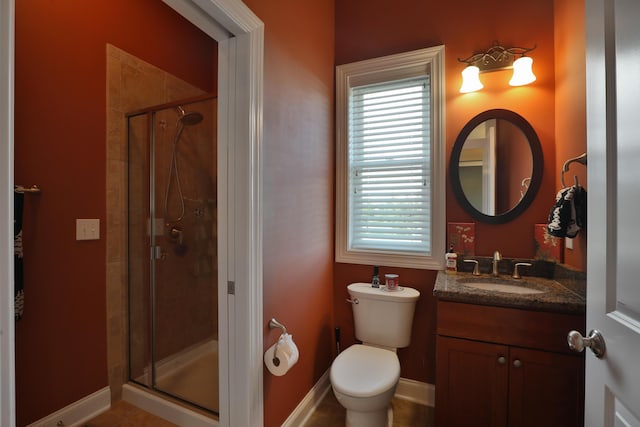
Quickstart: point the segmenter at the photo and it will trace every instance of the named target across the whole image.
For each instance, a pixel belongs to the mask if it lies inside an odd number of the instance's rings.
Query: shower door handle
[[[163,251],[161,246],[156,246],[152,247],[152,259],[158,260],[162,260],[166,259],[167,255],[168,254],[164,251]]]

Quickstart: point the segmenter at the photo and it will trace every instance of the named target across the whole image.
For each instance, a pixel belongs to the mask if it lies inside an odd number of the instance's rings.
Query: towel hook
[[[564,173],[568,171],[570,164],[575,162],[580,163],[586,166],[587,164],[587,153],[583,153],[582,155],[572,158],[568,159],[564,164],[561,171],[561,180],[562,188],[566,188],[566,185],[564,181]],[[577,176],[574,176],[574,184],[576,187],[579,185]]]
[[[30,187],[26,187],[22,185],[15,185],[14,187],[14,191],[15,193],[26,194],[39,194],[41,193],[41,189],[37,185],[33,185]]]

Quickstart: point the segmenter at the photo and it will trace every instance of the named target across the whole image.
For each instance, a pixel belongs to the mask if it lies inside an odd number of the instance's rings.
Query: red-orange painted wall
[[[284,377],[276,377],[264,370],[265,426],[280,426],[330,365],[333,345],[333,203],[334,171],[333,117],[334,95],[334,0],[281,0],[275,3],[258,0],[244,1],[265,24],[264,109],[264,343],[265,349],[274,343],[280,332],[268,330],[268,320],[274,316],[285,325],[292,334],[300,352],[299,362]]]
[[[89,8],[73,0],[49,0],[16,1],[15,150],[15,182],[24,185],[39,184],[42,188],[41,196],[27,196],[24,216],[25,284],[25,314],[16,326],[16,396],[18,426],[26,425],[106,386],[107,378],[105,261],[106,173],[106,43],[111,43],[209,92],[214,91],[216,79],[214,43],[161,2],[154,0],[122,0],[94,1]],[[82,242],[75,241],[75,218],[101,218],[101,240]]]
[[[555,167],[557,178],[554,183],[557,190],[561,189],[560,172],[566,160],[580,155],[587,151],[586,134],[586,86],[584,0],[556,0],[555,6],[556,98],[556,162]],[[564,263],[582,271],[587,271],[587,244],[586,229],[580,231],[574,242],[574,250],[564,249]],[[573,163],[565,175],[565,184],[572,185],[574,176],[578,177],[580,185],[587,188],[587,168],[579,163]]]
[[[554,1],[516,2],[504,0],[441,2],[436,3],[417,0],[403,0],[392,2],[381,0],[352,0],[336,2],[336,65],[437,45],[445,44],[446,90],[446,139],[447,163],[455,138],[465,123],[481,111],[496,108],[513,110],[528,120],[536,131],[541,142],[545,164],[541,189],[529,209],[518,218],[506,224],[496,225],[476,223],[476,255],[489,255],[499,249],[505,257],[534,257],[533,223],[546,223],[549,210],[554,201],[556,176],[555,144]],[[529,86],[514,88],[508,86],[509,72],[505,71],[483,74],[484,91],[462,95],[459,90],[463,65],[456,60],[487,49],[496,41],[509,46],[539,46],[532,53],[537,81]],[[414,324],[414,337],[411,347],[399,354],[404,377],[435,383],[434,351],[435,313],[432,293],[434,272],[394,269],[387,270],[400,271],[402,284],[417,286],[422,291]],[[347,284],[353,281],[366,281],[370,279],[372,267],[345,265],[335,265],[335,320],[345,329],[351,328],[349,306],[341,302]],[[447,221],[475,222],[458,204],[451,190],[447,184]],[[345,333],[343,347],[354,341],[353,335]]]

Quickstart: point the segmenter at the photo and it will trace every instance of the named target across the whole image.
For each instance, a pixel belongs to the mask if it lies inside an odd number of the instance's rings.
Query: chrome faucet
[[[495,251],[493,257],[492,266],[493,264],[492,272],[493,276],[498,276],[498,262],[502,260],[502,257],[499,251]]]
[[[532,265],[531,263],[525,262],[517,262],[514,267],[514,271],[512,277],[515,279],[519,279],[522,277],[520,273],[519,272],[519,268],[520,266],[524,266],[531,267]]]

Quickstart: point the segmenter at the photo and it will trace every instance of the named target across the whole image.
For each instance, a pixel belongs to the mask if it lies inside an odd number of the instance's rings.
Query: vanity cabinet
[[[571,329],[584,330],[584,315],[532,311],[512,308],[485,306],[439,300],[436,348],[436,398],[435,407],[436,425],[440,427],[474,426],[498,427],[555,426],[569,427],[583,425],[584,392],[584,355],[571,353],[566,345],[566,335]]]

